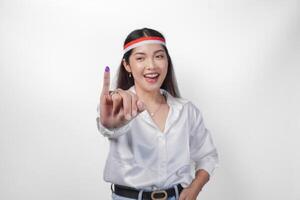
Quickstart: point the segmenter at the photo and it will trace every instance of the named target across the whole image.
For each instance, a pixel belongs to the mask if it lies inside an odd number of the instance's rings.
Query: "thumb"
[[[185,200],[186,199],[186,195],[185,191],[182,191],[179,197],[179,200]]]
[[[137,102],[138,112],[143,112],[145,109],[145,105],[142,101],[138,100]]]

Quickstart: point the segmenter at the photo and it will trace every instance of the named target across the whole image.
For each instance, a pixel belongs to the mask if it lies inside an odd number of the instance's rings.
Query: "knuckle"
[[[126,102],[130,102],[131,100],[131,95],[130,95],[126,93],[124,93],[124,98]]]
[[[116,89],[114,90],[121,93],[125,91],[124,90],[120,88],[118,88]]]
[[[115,101],[119,101],[120,100],[120,96],[116,94],[115,94],[111,96],[112,100]]]

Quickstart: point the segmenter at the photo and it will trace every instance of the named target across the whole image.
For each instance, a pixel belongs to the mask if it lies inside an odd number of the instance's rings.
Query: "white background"
[[[206,125],[211,131],[220,155],[220,165],[212,179],[200,194],[199,199],[214,200],[300,200],[299,172],[300,166],[299,146],[300,117],[300,0],[265,0],[259,1],[245,0],[161,1],[155,0],[151,1],[131,0],[126,1],[58,0],[0,0],[0,126],[0,199],[7,200],[29,199],[34,200],[80,200],[110,199],[110,185],[103,181],[102,173],[108,149],[108,141],[96,131],[96,109],[102,84],[102,74],[106,65],[110,66],[114,76],[122,56],[122,44],[128,33],[135,29],[146,27],[157,29],[165,35],[182,96],[194,102],[203,112]]]

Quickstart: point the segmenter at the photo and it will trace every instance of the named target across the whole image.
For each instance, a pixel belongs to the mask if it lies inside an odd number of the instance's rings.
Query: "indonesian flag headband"
[[[127,44],[124,45],[124,49],[123,52],[124,54],[131,50],[131,49],[147,44],[160,44],[165,45],[166,43],[165,44],[165,39],[161,37],[152,37],[147,36],[139,38],[127,43]]]

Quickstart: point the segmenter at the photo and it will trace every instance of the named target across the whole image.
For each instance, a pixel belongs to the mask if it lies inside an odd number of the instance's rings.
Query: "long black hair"
[[[164,45],[162,45],[165,51],[166,51],[168,62],[168,67],[167,74],[163,83],[162,84],[161,88],[164,89],[169,92],[172,96],[176,97],[180,97],[180,95],[176,80],[172,62],[170,55],[169,55],[167,47]],[[131,50],[127,52],[124,54],[120,64],[118,73],[117,78],[117,88],[122,88],[120,89],[126,90],[130,88],[130,87],[134,85],[134,81],[133,77],[129,77],[129,73],[126,70],[123,64],[123,59],[125,59],[126,63],[129,63],[129,58],[132,53],[132,48]],[[127,37],[124,42],[124,46],[130,42],[136,39],[147,36],[152,37],[160,37],[165,39],[163,35],[159,32],[153,29],[147,28],[143,28],[141,29],[137,29],[131,32]]]

